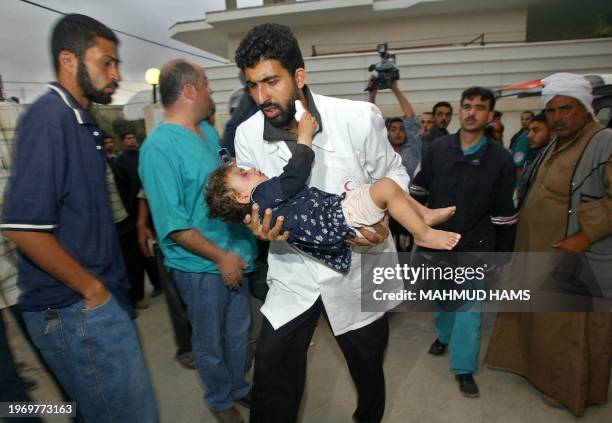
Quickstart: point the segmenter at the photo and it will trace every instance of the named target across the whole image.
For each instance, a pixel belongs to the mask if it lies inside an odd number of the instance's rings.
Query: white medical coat
[[[313,94],[314,102],[321,117],[322,129],[313,140],[315,159],[308,185],[336,195],[386,177],[392,178],[405,190],[409,184],[409,177],[398,156],[389,144],[383,118],[378,108],[370,103],[340,99]],[[342,275],[306,254],[284,242],[272,242],[269,249],[267,282],[270,288],[261,311],[276,330],[304,312],[321,296],[334,334],[338,335],[367,325],[383,315],[383,311],[361,312],[361,253],[396,252],[391,236],[381,244],[372,248],[353,247],[351,268],[348,274]],[[283,140],[270,142],[263,139],[264,125],[264,115],[259,112],[238,127],[235,139],[236,158],[239,166],[247,168],[255,167],[270,177],[279,176],[292,155]],[[386,281],[386,290],[401,291],[402,280]],[[399,303],[388,301],[384,303],[385,310],[391,309]],[[388,265],[388,256],[383,262]],[[395,284],[392,289],[388,284]]]

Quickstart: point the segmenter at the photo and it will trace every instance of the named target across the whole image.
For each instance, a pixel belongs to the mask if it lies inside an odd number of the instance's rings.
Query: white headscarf
[[[593,100],[592,87],[589,81],[582,75],[567,73],[555,73],[543,79],[544,87],[542,90],[542,97],[544,106],[556,96],[561,95],[571,97],[579,101],[595,119],[595,114],[592,105]]]

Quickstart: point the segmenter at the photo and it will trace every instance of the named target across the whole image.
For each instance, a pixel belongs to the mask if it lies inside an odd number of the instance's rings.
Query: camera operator
[[[397,81],[393,81],[390,88],[396,97],[404,115],[402,118],[397,117],[388,119],[386,121],[388,139],[394,151],[400,155],[402,159],[402,163],[406,168],[409,175],[412,178],[420,162],[421,154],[420,118],[416,116],[413,107],[400,90],[398,86]],[[375,104],[375,99],[378,91],[371,86],[375,76],[371,76],[368,83],[369,91],[369,102]]]

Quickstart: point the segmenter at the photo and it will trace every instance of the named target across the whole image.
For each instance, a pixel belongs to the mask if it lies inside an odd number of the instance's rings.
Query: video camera
[[[381,90],[390,88],[392,83],[400,79],[399,70],[395,64],[395,55],[388,53],[387,49],[388,45],[386,42],[377,45],[377,51],[381,58],[380,62],[373,64],[368,67],[368,72],[375,72],[375,78],[369,86],[363,91]]]

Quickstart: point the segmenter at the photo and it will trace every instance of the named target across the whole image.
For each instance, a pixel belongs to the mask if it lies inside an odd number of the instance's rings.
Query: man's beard
[[[285,128],[289,126],[295,116],[296,110],[295,103],[299,98],[298,90],[295,84],[294,86],[286,107],[281,106],[280,104],[272,101],[267,101],[259,105],[260,110],[264,111],[263,110],[269,107],[275,107],[280,111],[279,115],[273,118],[266,118],[267,121],[273,126],[277,128]]]
[[[112,82],[101,90],[96,89],[92,82],[86,67],[82,61],[80,61],[78,67],[77,78],[77,82],[83,93],[84,97],[88,99],[91,102],[101,104],[109,104],[112,100],[112,94],[104,92],[104,89],[109,88],[117,88],[118,84],[116,82]]]

